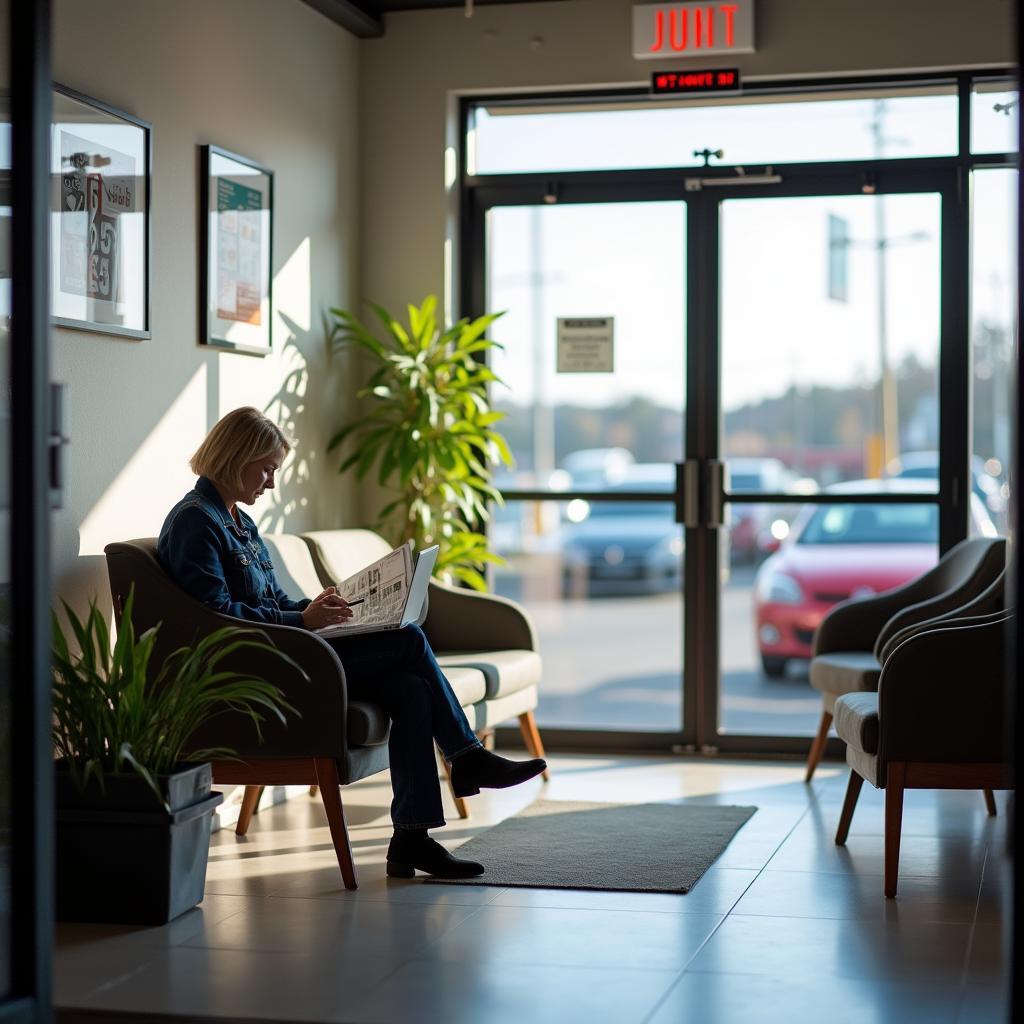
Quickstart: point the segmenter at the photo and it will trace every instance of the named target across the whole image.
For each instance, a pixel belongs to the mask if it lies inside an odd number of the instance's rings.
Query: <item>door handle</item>
[[[705,488],[707,497],[705,525],[712,528],[721,527],[724,523],[725,488],[726,476],[726,463],[722,460],[710,459],[705,462]]]
[[[64,463],[63,450],[69,441],[66,424],[66,384],[50,382],[50,427],[48,439],[50,498],[50,509],[59,509],[63,507],[64,471]]]
[[[700,465],[698,460],[689,459],[684,462],[676,463],[676,522],[681,523],[688,528],[694,528],[700,525]]]
[[[707,460],[689,459],[676,465],[676,521],[691,529],[701,526],[716,528],[724,524],[725,489],[727,470],[726,463],[722,460],[713,459]]]

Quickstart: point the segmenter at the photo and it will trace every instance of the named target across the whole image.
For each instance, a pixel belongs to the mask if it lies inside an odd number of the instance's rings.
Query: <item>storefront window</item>
[[[741,98],[655,104],[649,101],[573,106],[514,106],[482,104],[475,108],[469,140],[470,174],[703,166],[703,150],[710,150],[712,164],[767,164],[952,155],[957,150],[957,98],[952,85],[918,87],[899,93],[877,90],[792,96],[745,96]]]

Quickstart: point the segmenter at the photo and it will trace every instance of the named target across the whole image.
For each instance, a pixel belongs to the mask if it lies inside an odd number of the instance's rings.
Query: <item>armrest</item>
[[[880,662],[884,660],[883,652],[891,639],[901,631],[930,619],[952,618],[959,609],[974,595],[970,593],[966,594],[960,589],[939,594],[907,606],[896,612],[883,626],[878,635],[873,649],[876,657]]]
[[[950,613],[933,617],[904,627],[893,634],[885,641],[879,660],[882,665],[898,646],[911,637],[919,633],[951,626],[957,628],[968,625],[981,625],[1002,620],[1006,615],[1006,611],[1002,610],[976,615],[961,615],[962,608]]]
[[[517,603],[505,598],[451,586],[432,580],[429,587],[429,609],[423,627],[433,648],[441,652],[516,649],[538,650],[535,628],[527,612]]]
[[[196,639],[226,626],[258,630],[266,639],[301,666],[302,672],[254,651],[240,651],[224,662],[224,667],[266,679],[281,688],[286,700],[295,707],[301,717],[286,712],[286,724],[268,716],[262,725],[263,743],[259,741],[254,726],[246,716],[230,710],[215,715],[197,731],[190,746],[194,749],[223,746],[234,748],[241,757],[344,756],[346,749],[347,690],[344,672],[336,652],[316,634],[303,629],[279,625],[252,623],[216,612],[179,589],[154,559],[131,543],[117,543],[106,547],[108,572],[115,613],[118,620],[127,594],[134,585],[133,624],[137,635],[161,623],[152,663],[158,664],[174,649],[195,644]]]
[[[296,662],[301,672],[258,651],[241,651],[224,661],[225,668],[266,679],[280,688],[285,698],[299,713],[285,712],[286,723],[264,713],[261,743],[250,720],[245,716],[229,711],[214,717],[198,731],[192,742],[193,747],[226,746],[235,749],[239,756],[268,757],[345,757],[347,750],[347,687],[343,668],[337,654],[322,638],[304,629],[285,626],[252,624],[275,647]],[[250,624],[211,612],[217,623],[204,623],[201,628],[204,633],[224,625],[245,626]]]
[[[950,621],[943,628],[921,632],[899,645],[884,664],[879,684],[880,753],[884,759],[932,762],[998,762],[1006,759],[1008,752],[1006,732],[1006,659],[1007,631],[1015,620],[1008,613],[997,621],[979,625]]]
[[[813,654],[816,656],[836,651],[872,651],[880,632],[893,615],[915,601],[919,592],[918,581],[869,598],[843,601],[828,612],[816,630]]]

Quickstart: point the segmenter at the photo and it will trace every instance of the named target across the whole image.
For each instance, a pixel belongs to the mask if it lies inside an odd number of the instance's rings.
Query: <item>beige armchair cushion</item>
[[[486,698],[487,684],[484,673],[477,668],[471,667],[446,667],[444,673],[461,705],[464,708]]]
[[[287,595],[296,601],[304,597],[314,598],[321,593],[324,588],[321,584],[308,548],[300,536],[288,534],[269,534],[262,537],[269,551],[278,582]]]
[[[478,733],[486,729],[491,729],[536,708],[538,701],[538,691],[536,686],[532,686],[505,696],[479,702],[464,708],[471,728]]]
[[[314,552],[319,559],[322,572],[336,583],[340,583],[374,561],[388,554],[392,549],[386,540],[373,531],[362,529],[310,531],[302,536],[312,542]],[[305,545],[305,541],[296,536],[299,543]]]
[[[542,666],[540,655],[536,651],[524,650],[500,650],[500,651],[442,654],[438,659],[450,680],[451,673],[471,669],[481,673],[486,682],[486,692],[483,696],[489,699],[505,696],[536,685],[540,682]]]
[[[840,695],[863,691],[873,691],[877,690],[881,667],[871,652],[846,651],[819,655],[810,662],[810,681],[812,686],[823,693]]]

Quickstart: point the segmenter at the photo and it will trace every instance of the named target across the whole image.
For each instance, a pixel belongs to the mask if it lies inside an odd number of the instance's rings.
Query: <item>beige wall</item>
[[[456,92],[563,88],[646,83],[653,67],[669,69],[684,63],[637,61],[632,58],[630,0],[566,0],[562,2],[479,7],[468,20],[461,9],[409,12],[387,16],[385,37],[361,43],[360,81],[361,237],[361,292],[391,306],[443,288],[443,246],[446,212],[443,170],[447,99]],[[1004,65],[1013,61],[1012,3],[1000,0],[757,0],[756,21],[757,53],[730,58],[748,79],[911,69]],[[693,66],[722,65],[721,57],[689,62]]]
[[[193,483],[186,460],[218,416],[243,403],[263,408],[300,438],[300,447],[277,491],[262,498],[254,511],[263,529],[290,531],[350,522],[351,507],[338,476],[325,465],[324,441],[340,419],[338,389],[327,373],[322,316],[327,305],[352,302],[356,263],[356,190],[357,40],[297,0],[176,0],[167,4],[132,0],[55,0],[54,79],[153,123],[151,314],[152,340],[138,342],[73,330],[55,330],[52,377],[69,385],[70,446],[64,508],[54,516],[53,559],[56,592],[82,605],[89,593],[107,596],[102,547],[110,540],[156,534],[167,510]],[[266,358],[230,354],[197,345],[199,144],[213,143],[255,159],[275,170],[274,273],[274,351]]]

